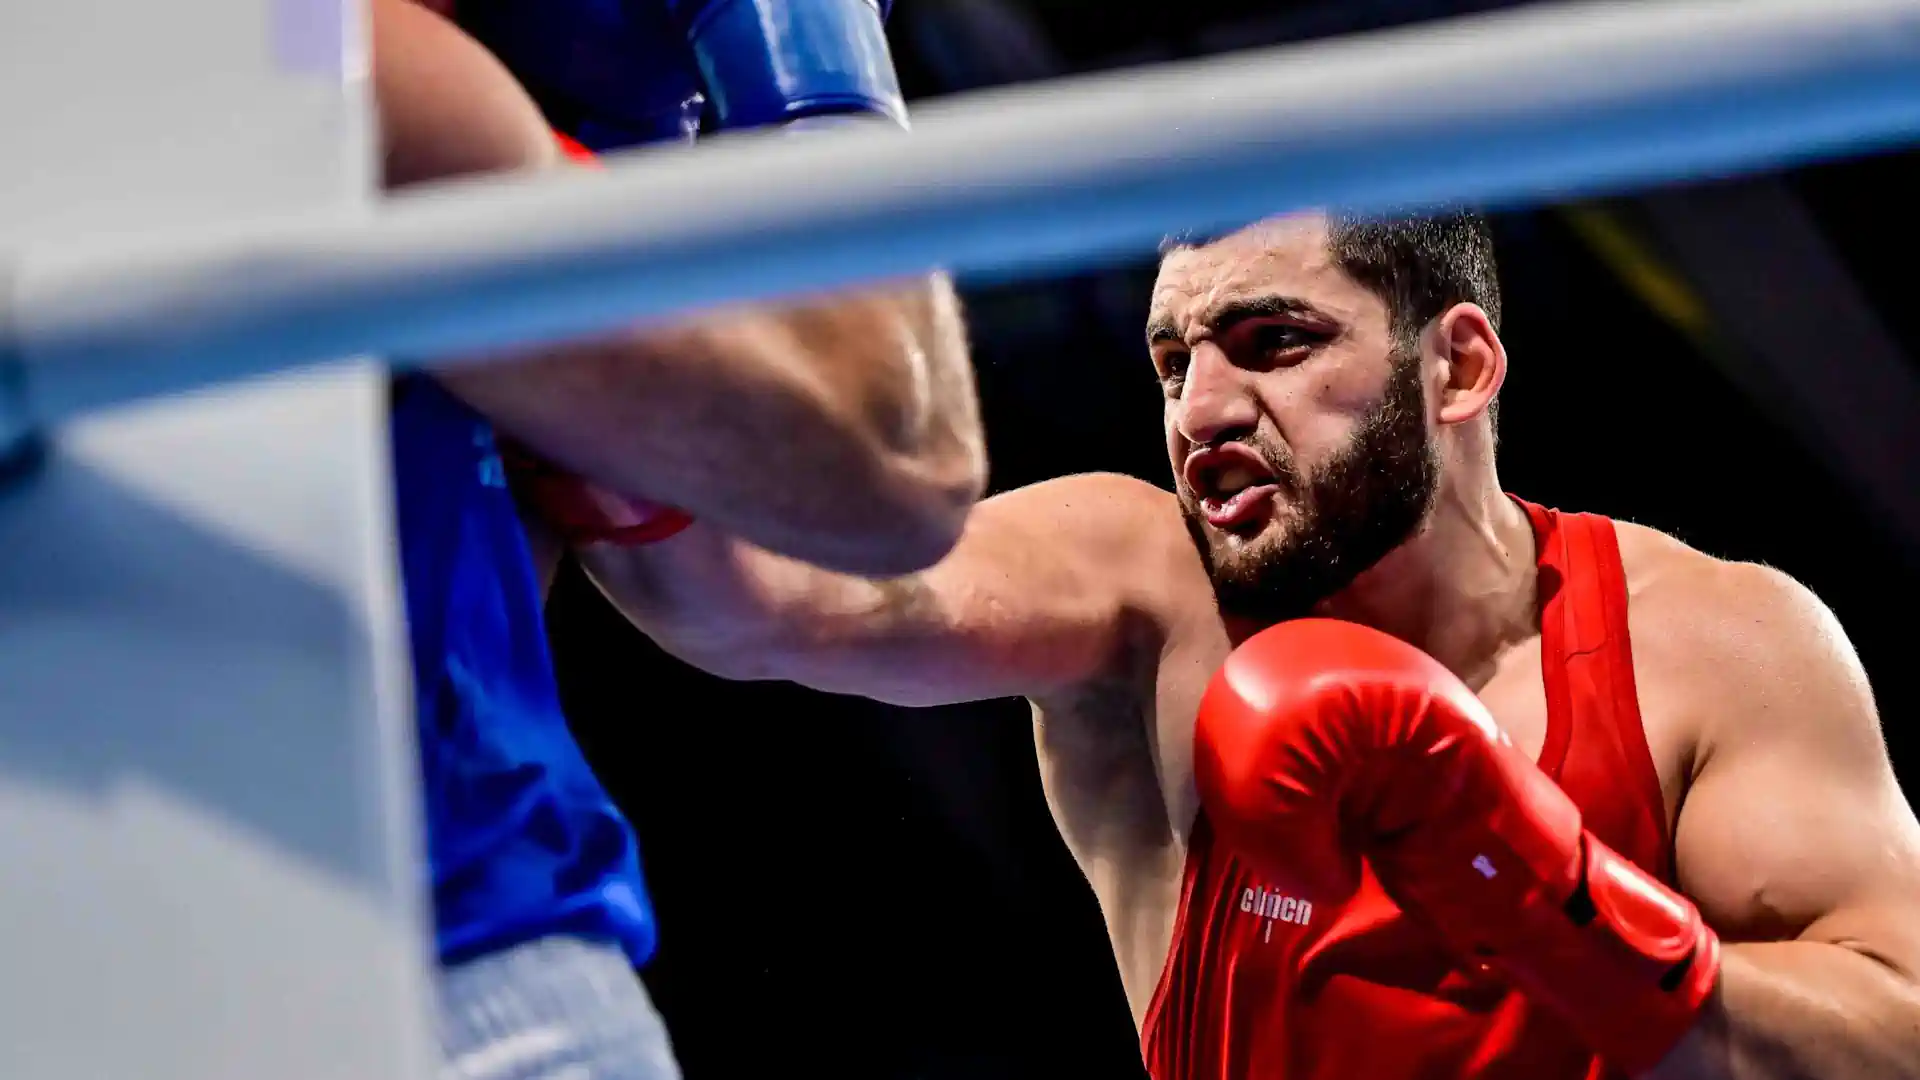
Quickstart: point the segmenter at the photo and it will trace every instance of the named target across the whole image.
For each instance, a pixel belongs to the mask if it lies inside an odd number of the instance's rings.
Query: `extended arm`
[[[946,280],[937,276],[834,300],[705,313],[692,319],[450,368],[442,381],[501,428],[552,461],[623,494],[678,505],[736,535],[811,561],[859,572],[892,573],[928,566],[950,547],[984,483],[984,454],[967,346],[956,299]],[[375,76],[390,187],[470,173],[560,167],[561,158],[540,113],[499,62],[451,24],[406,0],[375,0]]]
[[[583,553],[583,562],[604,591],[636,624],[670,652],[726,678],[789,680],[820,689],[916,706],[1011,696],[1041,696],[1120,670],[1163,646],[1180,620],[1210,613],[1211,591],[1169,493],[1125,477],[1091,474],[1037,484],[984,501],[971,516],[959,543],[945,561],[916,574],[878,581],[835,573],[766,552],[700,525],[665,543],[632,549],[593,548]]]

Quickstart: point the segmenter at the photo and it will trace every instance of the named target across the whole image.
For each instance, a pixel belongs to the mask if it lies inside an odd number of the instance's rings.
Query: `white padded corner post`
[[[308,374],[278,376],[91,416],[56,431],[45,467],[0,489],[0,1077],[11,1080],[415,1080],[433,1075],[415,766],[392,524],[383,370],[356,362]],[[55,0],[0,5],[0,278],[25,250],[118,245],[141,237],[302,214],[346,220],[368,212],[375,179],[362,0]]]

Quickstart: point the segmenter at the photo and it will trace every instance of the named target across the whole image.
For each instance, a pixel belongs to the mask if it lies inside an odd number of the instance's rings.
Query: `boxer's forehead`
[[[1149,337],[1166,338],[1168,330],[1189,341],[1221,312],[1237,310],[1253,302],[1275,307],[1296,306],[1348,325],[1379,305],[1377,299],[1343,270],[1329,251],[1329,224],[1323,215],[1309,214],[1267,220],[1201,245],[1176,247],[1163,258],[1153,294],[1149,319]]]

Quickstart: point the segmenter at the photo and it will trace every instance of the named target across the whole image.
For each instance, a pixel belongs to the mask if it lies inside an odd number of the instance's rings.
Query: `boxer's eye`
[[[1170,351],[1160,355],[1157,361],[1161,383],[1168,396],[1176,396],[1183,382],[1190,360],[1190,355],[1183,351]]]
[[[1284,323],[1269,323],[1252,328],[1247,337],[1248,346],[1254,354],[1271,361],[1280,361],[1295,358],[1324,339],[1325,335],[1295,325]]]

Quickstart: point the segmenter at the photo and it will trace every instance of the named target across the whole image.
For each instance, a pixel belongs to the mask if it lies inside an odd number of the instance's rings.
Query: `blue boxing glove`
[[[500,59],[538,102],[549,122],[598,152],[661,141],[689,141],[699,127],[704,103],[699,69],[664,0],[458,0],[456,21]]]
[[[867,115],[885,118],[906,127],[907,111],[888,48],[883,22],[891,0],[664,0],[684,34],[700,72],[715,125],[724,130]]]

